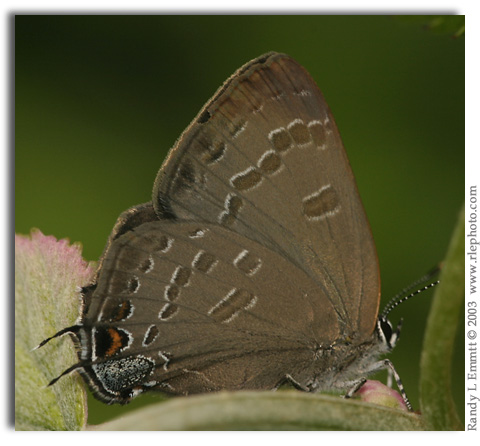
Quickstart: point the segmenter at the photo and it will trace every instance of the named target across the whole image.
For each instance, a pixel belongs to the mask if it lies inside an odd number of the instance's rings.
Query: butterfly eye
[[[389,349],[393,348],[392,342],[393,338],[393,329],[392,325],[388,319],[382,317],[382,318],[379,319],[379,330],[381,331],[380,335],[384,340]]]

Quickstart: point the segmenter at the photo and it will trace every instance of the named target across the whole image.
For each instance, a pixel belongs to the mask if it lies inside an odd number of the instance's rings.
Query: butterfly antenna
[[[423,276],[402,290],[393,297],[387,304],[381,314],[381,317],[385,318],[392,310],[400,304],[422,292],[427,290],[435,286],[439,283],[439,280],[428,284],[421,288],[417,288],[421,284],[432,280],[432,278],[439,274],[442,265],[438,265],[432,269]]]

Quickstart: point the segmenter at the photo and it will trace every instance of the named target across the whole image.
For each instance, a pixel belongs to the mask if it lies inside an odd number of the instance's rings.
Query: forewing
[[[368,337],[373,332],[379,301],[379,272],[374,243],[349,164],[335,123],[321,92],[305,69],[288,56],[271,53],[249,63],[232,76],[204,108],[180,138],[158,175],[154,188],[153,205],[160,218],[201,221],[218,224],[265,246],[307,273],[317,284],[322,294],[328,296],[330,307],[335,308],[342,335]],[[314,308],[321,316],[326,308]]]

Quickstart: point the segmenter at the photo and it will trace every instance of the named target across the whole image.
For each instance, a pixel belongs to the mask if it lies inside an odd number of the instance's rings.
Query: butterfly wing
[[[158,174],[154,187],[153,204],[160,218],[200,221],[215,223],[260,243],[283,256],[311,277],[336,311],[343,335],[365,338],[373,333],[379,303],[380,281],[375,246],[347,157],[332,115],[318,87],[303,67],[286,55],[270,53],[251,62],[240,69],[219,90],[182,135]],[[323,307],[315,310],[323,313]]]
[[[148,381],[173,393],[193,393],[210,390],[229,389],[262,389],[275,387],[287,374],[305,374],[305,370],[312,367],[314,352],[329,341],[319,327],[328,324],[330,330],[338,331],[338,321],[334,310],[325,295],[318,292],[316,283],[303,271],[275,252],[258,243],[219,225],[203,223],[158,221],[141,225],[116,239],[106,256],[89,311],[83,323],[85,329],[91,332],[93,356],[103,362],[136,356],[149,359],[154,366]],[[323,308],[321,318],[315,308]]]
[[[155,181],[152,202],[123,213],[110,238],[94,284],[84,290],[85,304],[82,320],[76,331],[81,346],[79,367],[100,398],[108,402],[128,402],[137,388],[157,387],[175,394],[224,389],[265,389],[277,386],[287,374],[300,378],[304,386],[324,370],[339,365],[325,352],[334,344],[369,342],[372,338],[379,304],[379,272],[374,243],[337,127],[321,93],[309,74],[289,56],[270,53],[245,65],[231,77],[193,121],[170,152]]]

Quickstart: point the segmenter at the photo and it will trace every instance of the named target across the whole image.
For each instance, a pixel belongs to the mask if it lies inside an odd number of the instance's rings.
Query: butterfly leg
[[[392,388],[393,382],[393,373],[391,369],[389,367],[388,371],[387,382],[387,386],[390,388]]]
[[[287,374],[277,385],[274,389],[275,390],[276,390],[282,385],[286,383],[292,385],[295,389],[306,392],[311,392],[311,389],[303,385],[297,381],[289,374]]]
[[[350,383],[350,388],[346,394],[345,393],[344,398],[351,398],[355,392],[357,392],[365,383],[367,381],[366,378],[362,378],[360,379],[359,379]]]
[[[392,374],[394,378],[397,385],[399,391],[409,411],[412,411],[412,407],[410,402],[406,394],[404,387],[400,378],[391,361],[387,359],[385,359],[382,361],[385,365],[385,367],[388,367],[389,375]]]

